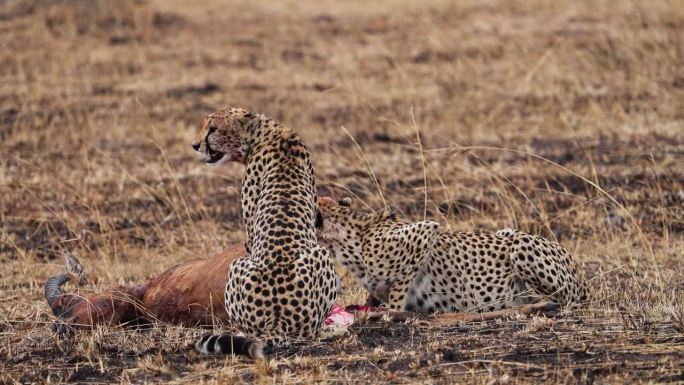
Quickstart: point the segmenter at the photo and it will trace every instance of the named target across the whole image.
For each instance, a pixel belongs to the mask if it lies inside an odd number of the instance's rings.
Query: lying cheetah
[[[225,294],[225,305],[230,320],[243,330],[249,337],[206,335],[197,342],[197,349],[204,354],[227,353],[245,354],[254,358],[263,357],[263,341],[269,345],[284,346],[292,339],[308,340],[316,337],[336,297],[336,279],[334,267],[326,248],[317,244],[314,222],[316,215],[316,195],[314,171],[308,150],[297,134],[263,115],[254,114],[238,108],[231,108],[208,115],[201,123],[199,133],[191,147],[203,155],[208,164],[219,164],[229,160],[247,164],[240,194],[246,230],[246,256],[235,260],[230,266]]]
[[[320,241],[329,245],[337,260],[357,277],[364,286],[375,298],[387,303],[390,310],[423,312],[490,311],[524,305],[541,297],[567,304],[587,301],[587,291],[583,279],[579,276],[572,258],[564,248],[558,244],[536,236],[509,229],[492,234],[453,232],[440,232],[435,222],[410,223],[399,218],[395,214],[383,211],[369,214],[356,213],[351,207],[351,199],[347,198],[337,202],[329,198],[318,198],[317,229]]]

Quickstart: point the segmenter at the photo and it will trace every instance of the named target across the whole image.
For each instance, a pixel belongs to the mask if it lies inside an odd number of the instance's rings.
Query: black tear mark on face
[[[205,141],[206,151],[210,158],[206,162],[210,164],[215,163],[221,160],[225,154],[223,152],[217,151],[211,148],[209,141],[209,136],[217,130],[216,126],[210,126],[207,134],[205,137]]]
[[[216,126],[210,126],[206,135],[205,136],[205,147],[207,152],[209,153],[212,151],[209,142],[209,138],[216,130]]]

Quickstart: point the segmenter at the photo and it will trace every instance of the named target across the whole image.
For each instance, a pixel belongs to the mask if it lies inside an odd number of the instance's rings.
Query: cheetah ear
[[[437,238],[439,226],[438,222],[430,221],[422,221],[418,222],[405,224],[392,229],[386,233],[385,238],[388,243],[399,243],[402,248],[416,248],[419,250],[427,251],[431,249]]]
[[[352,201],[351,197],[345,197],[341,199],[338,202],[339,205],[345,207],[351,207]]]
[[[261,125],[261,116],[258,114],[256,114],[249,112],[243,116],[240,120],[244,128],[249,132],[253,132],[259,129]]]

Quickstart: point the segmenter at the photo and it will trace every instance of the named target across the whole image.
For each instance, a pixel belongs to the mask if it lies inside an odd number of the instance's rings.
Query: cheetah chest
[[[346,269],[357,278],[364,288],[376,298],[387,302],[391,280],[378,270],[371,270],[374,264],[363,260],[363,258],[359,257],[360,253],[354,251],[350,248],[334,248],[341,251],[335,255],[336,260]]]

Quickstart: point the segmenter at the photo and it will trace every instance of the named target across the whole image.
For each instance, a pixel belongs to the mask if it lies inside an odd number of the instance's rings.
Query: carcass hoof
[[[53,321],[53,322],[51,326],[52,332],[60,338],[66,338],[73,334],[74,330],[75,329],[64,322],[60,320]]]

